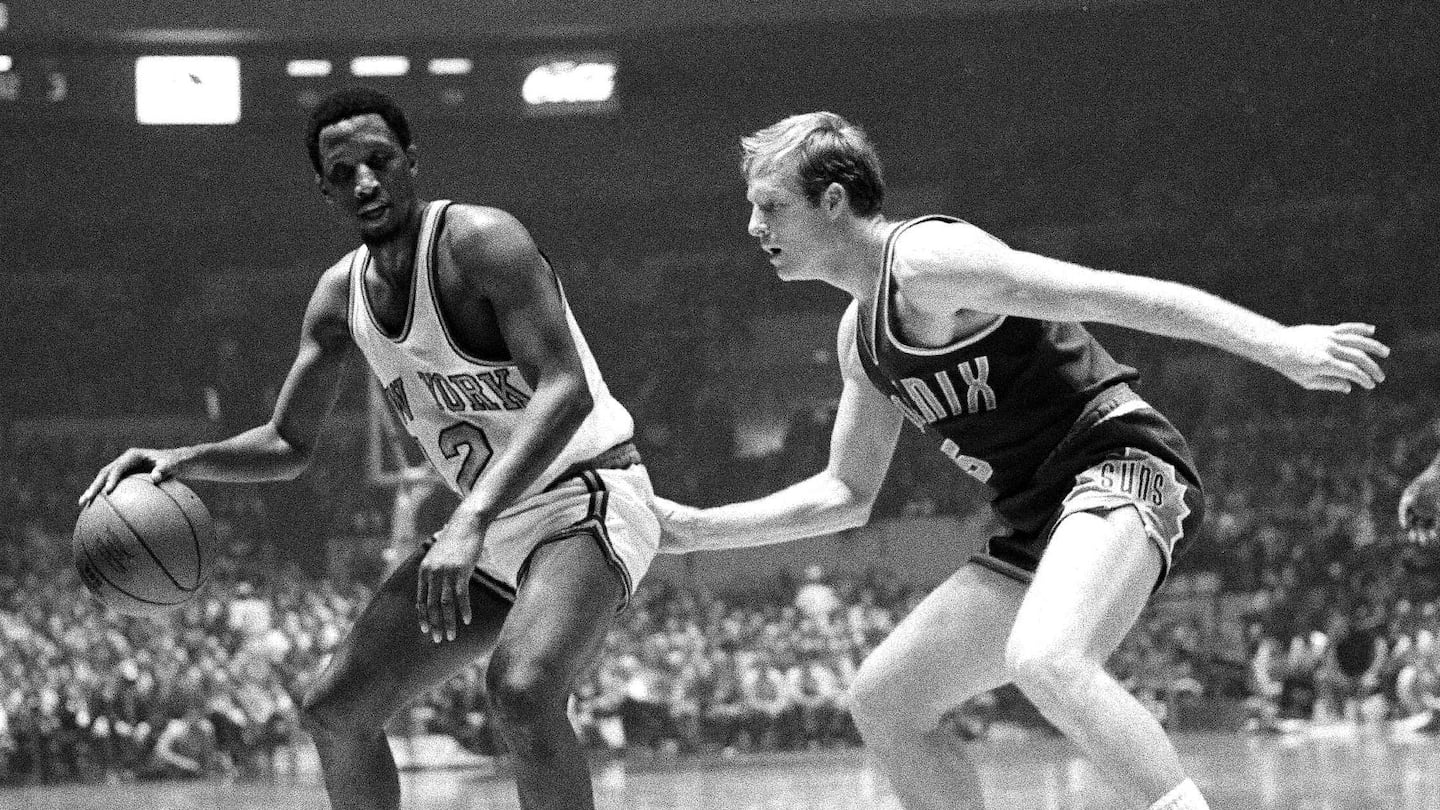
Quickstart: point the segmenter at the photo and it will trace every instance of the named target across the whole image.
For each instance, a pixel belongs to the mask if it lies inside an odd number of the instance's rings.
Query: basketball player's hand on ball
[[[1398,508],[1401,527],[1409,541],[1422,545],[1433,543],[1440,535],[1440,456],[1436,461],[1412,481],[1402,493]]]
[[[175,466],[185,457],[182,449],[162,450],[130,448],[100,470],[91,484],[79,498],[78,504],[84,508],[100,493],[110,494],[122,478],[134,474],[148,473],[152,481],[158,482],[173,475]]]
[[[1388,356],[1390,351],[1386,345],[1373,338],[1375,326],[1356,322],[1335,325],[1302,325],[1284,328],[1281,339],[1273,345],[1274,353],[1267,364],[1306,389],[1348,393],[1356,386],[1371,390],[1386,377],[1377,361]]]
[[[455,639],[459,622],[469,626],[472,618],[468,583],[480,556],[483,544],[484,524],[473,517],[457,512],[435,536],[435,541],[419,564],[415,605],[421,632],[430,636],[435,643]]]

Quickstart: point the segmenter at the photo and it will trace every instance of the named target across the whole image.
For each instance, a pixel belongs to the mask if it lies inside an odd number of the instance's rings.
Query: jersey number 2
[[[446,459],[454,459],[464,454],[456,480],[458,486],[462,492],[468,493],[493,455],[493,450],[487,437],[481,429],[468,422],[457,422],[438,433],[438,447]]]

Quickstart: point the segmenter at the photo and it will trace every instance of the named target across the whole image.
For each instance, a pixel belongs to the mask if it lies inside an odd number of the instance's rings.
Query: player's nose
[[[761,238],[768,232],[768,227],[761,219],[758,211],[753,211],[747,224],[747,231],[752,237]]]
[[[362,165],[356,170],[355,181],[355,189],[357,196],[365,196],[372,193],[378,188],[379,184],[378,178],[373,171],[367,166]]]

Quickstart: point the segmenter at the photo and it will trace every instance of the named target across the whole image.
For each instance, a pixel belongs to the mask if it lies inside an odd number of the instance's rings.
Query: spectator
[[[832,615],[842,606],[834,587],[827,582],[822,566],[812,564],[805,568],[803,582],[795,594],[794,605],[802,614],[822,624],[828,623]]]

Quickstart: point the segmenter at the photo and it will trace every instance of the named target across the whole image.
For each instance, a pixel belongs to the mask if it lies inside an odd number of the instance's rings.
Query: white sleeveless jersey
[[[431,463],[451,487],[463,496],[469,492],[492,458],[504,452],[521,426],[532,417],[526,408],[533,393],[513,361],[487,361],[470,356],[457,346],[437,306],[438,270],[435,254],[449,201],[432,201],[424,212],[415,259],[408,314],[398,338],[392,339],[380,330],[369,304],[363,277],[372,258],[364,245],[351,253],[348,321],[351,334],[379,381],[393,412],[423,449]],[[582,362],[594,407],[562,452],[520,497],[542,491],[564,471],[632,438],[634,421],[624,407],[612,397],[567,302],[563,302],[567,321]]]

